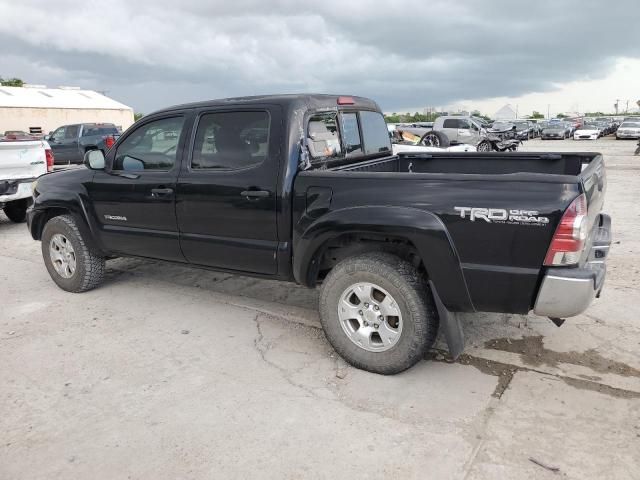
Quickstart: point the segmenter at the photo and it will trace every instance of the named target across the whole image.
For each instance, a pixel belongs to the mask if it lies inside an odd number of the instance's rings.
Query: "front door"
[[[55,164],[63,164],[76,163],[79,161],[78,154],[78,137],[80,126],[78,125],[67,125],[69,126],[57,128],[51,136],[48,142],[50,144],[54,157]]]
[[[278,242],[276,214],[279,146],[278,140],[281,136],[281,114],[278,108],[271,106],[261,108],[227,111],[201,111],[197,118],[191,156],[183,165],[178,181],[176,207],[182,250],[190,263],[225,269],[264,274],[276,274]]]
[[[177,177],[186,136],[185,114],[175,113],[170,116],[151,118],[131,132],[119,142],[116,148],[111,150],[106,158],[107,168],[103,171],[98,171],[88,188],[97,223],[100,228],[99,234],[105,246],[117,253],[176,261],[185,261],[180,249],[175,210],[175,193]]]

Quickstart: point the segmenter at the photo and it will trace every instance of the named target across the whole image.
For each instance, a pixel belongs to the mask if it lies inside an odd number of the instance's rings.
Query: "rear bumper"
[[[599,296],[603,287],[606,273],[606,260],[611,242],[611,218],[607,215],[601,214],[597,223],[596,232],[586,260],[583,266],[576,268],[548,268],[544,276],[534,307],[534,314],[555,318],[564,318],[577,315],[585,311],[595,298]]]
[[[37,178],[25,178],[27,179],[7,180],[0,180],[0,204],[8,203],[12,201],[32,197],[31,185]]]

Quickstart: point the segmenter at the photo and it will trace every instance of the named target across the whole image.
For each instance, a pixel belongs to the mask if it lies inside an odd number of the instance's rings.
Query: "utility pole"
[[[617,116],[619,112],[619,110],[618,112],[619,108],[619,101],[621,100],[617,99],[616,100],[616,101],[614,105],[615,110],[616,114]]]
[[[627,114],[628,113],[629,101],[628,99],[626,102],[625,114]]]
[[[547,120],[551,119],[550,118],[550,104],[548,104],[547,115]]]

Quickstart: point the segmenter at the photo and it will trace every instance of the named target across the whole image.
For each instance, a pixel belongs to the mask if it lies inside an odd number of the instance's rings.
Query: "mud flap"
[[[455,312],[449,312],[442,302],[432,281],[430,279],[428,283],[429,283],[439,316],[439,323],[444,332],[450,355],[454,360],[458,358],[460,354],[464,351],[464,336],[461,322],[458,316]]]

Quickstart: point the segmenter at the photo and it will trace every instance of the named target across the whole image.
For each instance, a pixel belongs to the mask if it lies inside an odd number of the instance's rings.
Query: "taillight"
[[[47,172],[52,172],[54,168],[54,157],[53,153],[51,149],[45,149],[45,153],[47,169]]]
[[[569,265],[575,264],[579,262],[588,232],[587,202],[585,194],[580,194],[570,205],[564,213],[557,227],[544,261],[544,265],[548,266]]]
[[[109,149],[115,144],[115,140],[113,136],[107,136],[105,139],[105,145],[107,149]]]
[[[339,105],[354,105],[355,103],[354,99],[352,97],[348,96],[340,96],[339,98],[338,96],[337,103]]]

